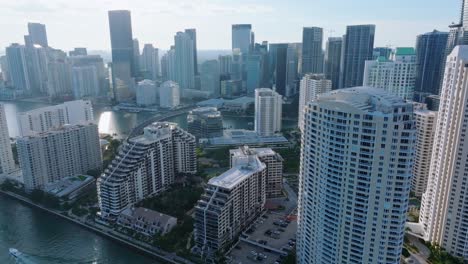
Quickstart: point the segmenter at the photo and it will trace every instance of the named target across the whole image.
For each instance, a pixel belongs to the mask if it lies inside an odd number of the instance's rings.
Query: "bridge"
[[[155,122],[160,122],[173,117],[181,115],[185,113],[187,113],[195,108],[197,108],[193,106],[189,106],[177,110],[162,114],[158,114],[151,118],[139,124],[134,128],[132,130],[129,134],[127,138],[131,138],[142,134],[145,127]]]

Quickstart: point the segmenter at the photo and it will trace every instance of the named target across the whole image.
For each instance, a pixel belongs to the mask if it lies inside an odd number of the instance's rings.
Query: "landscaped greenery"
[[[229,151],[230,149],[234,149],[234,147],[222,147],[224,148],[205,150],[203,154],[203,157],[214,160],[218,163],[220,167],[229,167],[230,165],[230,156]]]
[[[285,264],[295,264],[296,262],[296,254],[295,252],[291,252],[283,261],[282,263]]]
[[[283,157],[284,161],[283,165],[284,167],[284,172],[287,173],[297,173],[299,172],[300,160],[300,147],[297,146],[297,147],[285,149],[278,149],[277,152]]]
[[[184,186],[181,184],[175,184],[171,186],[171,189],[155,197],[148,198],[144,200],[137,204],[137,207],[142,207],[157,211],[166,214],[173,216],[179,219],[183,219],[186,213],[193,208],[203,192],[203,188],[195,185],[190,185]]]
[[[179,221],[178,225],[172,229],[169,233],[163,236],[156,236],[154,239],[154,244],[162,248],[163,250],[175,252],[182,251],[186,251],[187,249],[186,247],[188,239],[190,239],[191,234],[193,230],[193,226],[194,222],[193,218],[190,216],[184,216],[181,221]]]
[[[464,263],[463,259],[455,257],[451,255],[450,254],[439,247],[438,246],[428,245],[431,252],[430,256],[427,260],[432,264],[462,264]]]
[[[118,151],[121,141],[113,138],[109,136],[105,138],[105,139],[109,141],[109,145],[108,145],[106,150],[103,153],[103,168],[106,168],[115,157]]]

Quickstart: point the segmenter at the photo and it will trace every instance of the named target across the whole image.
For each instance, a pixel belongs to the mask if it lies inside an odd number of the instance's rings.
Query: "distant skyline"
[[[199,50],[229,50],[231,46],[231,24],[250,23],[255,34],[256,43],[267,39],[270,43],[291,42],[301,42],[303,27],[313,26],[324,27],[324,40],[331,36],[340,36],[344,34],[347,25],[364,24],[376,24],[375,46],[415,46],[416,35],[434,30],[448,31],[448,24],[459,21],[461,1],[455,0],[448,1],[434,0],[395,0],[391,2],[380,0],[343,1],[339,0],[298,0],[292,1],[270,0],[238,0],[234,2],[225,0],[181,0],[177,1],[167,0],[150,1],[144,0],[84,0],[80,1],[60,0],[18,0],[12,1],[0,0],[1,8],[0,22],[2,29],[0,44],[3,54],[5,47],[14,42],[24,43],[23,36],[27,34],[27,22],[38,22],[46,24],[49,46],[69,51],[75,47],[86,47],[91,50],[103,50],[110,51],[110,40],[107,10],[126,9],[131,11],[132,18],[133,36],[139,39],[141,48],[146,43],[150,43],[163,50],[167,50],[174,42],[174,36],[177,31],[182,31],[186,28],[197,28],[197,45]]]

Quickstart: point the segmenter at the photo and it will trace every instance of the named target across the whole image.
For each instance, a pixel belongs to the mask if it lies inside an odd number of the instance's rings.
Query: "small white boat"
[[[16,258],[18,258],[21,254],[21,252],[14,248],[10,248],[9,251],[10,255],[11,255]]]

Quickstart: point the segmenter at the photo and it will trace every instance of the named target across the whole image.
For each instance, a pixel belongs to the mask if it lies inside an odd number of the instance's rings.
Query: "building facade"
[[[74,101],[69,101],[59,105],[50,106],[37,109],[26,112],[18,113],[18,122],[21,136],[27,136],[42,132],[46,132],[53,128],[58,128],[66,124],[74,125],[79,124],[85,124],[90,122],[94,122],[94,117],[93,108],[91,102],[86,100],[78,100]]]
[[[316,99],[319,94],[330,92],[332,89],[332,81],[327,79],[325,75],[321,74],[307,74],[301,79],[300,86],[299,102],[298,125],[299,129],[303,130],[302,129],[304,121],[304,109],[308,102]]]
[[[365,63],[366,60],[371,60],[373,56],[374,41],[375,33],[375,25],[356,25],[347,27],[346,34],[343,39],[343,50],[341,59],[340,74],[340,88],[345,88],[359,86],[363,85],[363,79]]]
[[[413,48],[396,48],[395,54],[394,52],[389,60],[384,57],[380,57],[375,60],[370,60],[365,62],[364,77],[364,86],[379,88],[383,89],[406,100],[413,100],[415,87],[417,67],[416,60],[416,54]]]
[[[160,107],[163,108],[174,108],[180,105],[180,89],[178,84],[172,81],[167,81],[160,85],[159,91]]]
[[[41,133],[20,138],[17,141],[18,156],[23,175],[25,190],[30,191],[37,189],[41,189],[46,185],[60,180],[66,177],[76,176],[78,174],[85,174],[91,170],[100,170],[102,166],[102,158],[97,124],[86,124],[84,125],[67,125]]]
[[[4,105],[0,103],[0,182],[2,181],[4,176],[12,172],[16,169],[14,160],[12,150],[9,133],[8,128],[5,111]]]
[[[221,113],[217,108],[213,107],[201,107],[193,110],[188,113],[187,118],[187,124],[188,132],[196,137],[197,139],[222,136],[223,132],[223,121]]]
[[[416,135],[415,154],[413,172],[412,187],[411,189],[415,196],[420,198],[426,190],[427,184],[428,184],[429,172],[431,162],[435,131],[437,123],[437,112],[423,109],[414,111],[414,116],[416,127]]]
[[[277,198],[283,196],[283,159],[280,154],[277,153],[270,148],[250,148],[247,146],[243,146],[237,149],[230,150],[231,162],[231,168],[236,161],[240,159],[249,159],[249,156],[257,156],[261,162],[263,162],[266,166],[267,171],[266,176],[266,198]]]
[[[149,126],[144,128],[144,134],[136,137],[130,138],[124,142],[117,155],[98,180],[98,192],[99,204],[101,211],[101,216],[106,219],[115,220],[123,210],[140,201],[152,195],[155,195],[166,190],[174,181],[177,174],[192,174],[196,173],[195,137],[180,128],[174,123],[163,122],[159,123],[154,123]]]
[[[332,37],[328,39],[326,44],[325,59],[325,69],[326,79],[331,80],[332,84],[332,89],[335,90],[339,88],[340,72],[341,55],[343,43],[343,38],[339,37]]]
[[[147,79],[144,80],[139,82],[136,88],[136,101],[137,105],[142,106],[148,106],[155,105],[157,102],[158,92],[159,92],[155,82]]]
[[[247,54],[250,50],[251,42],[251,31],[252,27],[251,24],[236,24],[232,25],[232,50],[237,49],[238,49],[243,53]]]
[[[262,136],[271,136],[281,131],[282,111],[282,96],[276,92],[268,88],[260,88],[255,90],[255,120],[254,125],[256,133]]]
[[[195,206],[195,212],[194,235],[196,245],[200,250],[201,255],[212,255],[218,251],[222,252],[228,248],[248,225],[258,217],[263,210],[266,199],[266,177],[267,169],[265,164],[255,155],[247,155],[249,156],[238,158],[234,157],[231,161],[232,168],[218,176],[210,179],[205,189],[205,192]]]
[[[316,100],[309,102],[305,110],[305,122],[302,135],[301,160],[299,186],[297,246],[298,263],[318,264],[333,263],[354,263],[373,264],[378,263],[399,264],[403,243],[411,183],[414,140],[413,105],[380,89],[365,87],[356,88],[342,89],[318,96]]]
[[[427,188],[422,198],[420,217],[420,222],[424,231],[424,239],[440,246],[453,255],[464,258],[468,257],[466,229],[468,225],[468,215],[465,211],[465,194],[467,190],[468,176],[466,175],[468,146],[465,142],[466,129],[468,125],[467,108],[466,102],[468,98],[468,83],[466,77],[468,73],[468,46],[457,46],[447,58],[445,73],[442,88],[436,126]]]
[[[324,56],[322,47],[323,45],[323,29],[318,27],[303,27],[302,44],[302,74],[311,73],[323,73]]]

